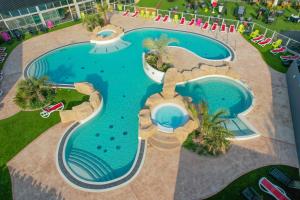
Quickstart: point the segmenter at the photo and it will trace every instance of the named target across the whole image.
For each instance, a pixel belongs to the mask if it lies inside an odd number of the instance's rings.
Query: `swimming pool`
[[[176,104],[172,103],[166,103],[156,106],[152,111],[152,120],[157,124],[159,129],[164,132],[173,132],[173,130],[183,125],[187,122],[188,118],[188,115],[186,110],[180,106]]]
[[[119,42],[114,43],[109,46],[113,49],[98,50],[100,47],[90,43],[84,43],[76,44],[57,49],[42,56],[29,65],[26,72],[28,76],[40,77],[46,75],[48,76],[50,81],[57,84],[71,84],[86,81],[92,83],[96,89],[100,92],[103,97],[104,104],[101,112],[96,115],[95,117],[83,124],[76,126],[63,141],[63,156],[60,150],[58,157],[62,157],[64,166],[69,173],[73,176],[71,181],[76,185],[75,180],[79,180],[86,183],[98,185],[105,183],[110,183],[123,177],[133,168],[139,144],[138,135],[138,114],[148,97],[153,94],[161,91],[162,86],[150,80],[144,72],[142,65],[142,54],[145,50],[142,45],[143,40],[148,37],[157,38],[162,34],[166,34],[170,37],[175,38],[180,42],[175,45],[185,48],[202,57],[208,59],[228,59],[231,55],[230,50],[220,43],[203,36],[183,32],[157,29],[147,28],[127,32],[122,38],[126,45]],[[118,47],[122,44],[122,48]]]
[[[203,101],[207,103],[209,108],[209,112],[213,113],[217,111],[221,108],[227,112],[225,118],[235,118],[239,114],[243,112],[249,108],[252,104],[252,95],[249,90],[239,83],[228,78],[212,76],[198,79],[186,82],[187,83],[177,85],[176,91],[183,96],[188,96],[192,98],[193,102],[197,103],[201,103]]]

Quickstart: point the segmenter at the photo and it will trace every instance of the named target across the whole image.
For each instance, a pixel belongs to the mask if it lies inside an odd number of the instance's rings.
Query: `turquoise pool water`
[[[186,84],[181,84],[176,87],[177,92],[184,96],[188,96],[192,98],[193,102],[197,103],[201,103],[203,101],[207,103],[209,108],[209,113],[213,113],[221,108],[227,110],[227,115],[223,117],[234,118],[240,113],[244,111],[250,107],[252,103],[252,96],[248,89],[232,80],[226,78],[218,77],[207,77],[185,83]]]
[[[144,72],[142,66],[142,54],[145,50],[142,45],[143,40],[148,37],[157,38],[162,34],[166,34],[170,37],[175,38],[180,42],[176,45],[186,48],[200,56],[209,59],[224,59],[230,56],[230,52],[222,44],[201,36],[182,32],[157,29],[139,29],[125,34],[121,41],[114,43],[109,46],[96,46],[90,43],[84,43],[67,46],[48,53],[34,61],[28,68],[28,75],[37,77],[48,76],[50,81],[60,84],[71,84],[86,81],[92,83],[96,89],[100,92],[104,99],[104,103],[102,111],[89,121],[75,129],[67,142],[65,150],[65,155],[66,166],[71,170],[75,177],[84,180],[94,182],[103,182],[113,180],[126,174],[132,166],[136,155],[138,144],[138,114],[148,97],[153,94],[161,91],[162,86],[150,80]]]
[[[104,38],[111,36],[113,33],[113,31],[108,30],[106,31],[102,31],[97,34],[98,36],[102,36]]]
[[[152,119],[153,121],[161,126],[168,128],[175,129],[183,125],[187,122],[188,118],[187,112],[181,108],[176,105],[172,104],[163,104],[153,109]]]

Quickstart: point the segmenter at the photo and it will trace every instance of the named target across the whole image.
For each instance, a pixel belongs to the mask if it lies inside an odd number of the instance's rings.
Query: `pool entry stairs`
[[[148,143],[155,148],[159,149],[160,150],[172,150],[177,148],[181,146],[181,145],[178,139],[177,138],[172,136],[172,134],[164,133],[159,131],[155,131],[157,132],[155,133],[148,139]]]
[[[40,77],[44,76],[48,74],[49,66],[49,64],[47,60],[45,59],[40,59],[38,60],[34,63],[35,67],[30,67],[29,70],[32,69],[35,71],[33,72],[29,72],[29,74],[30,74],[37,78],[42,78]]]
[[[234,133],[235,137],[240,137],[247,136],[256,135],[256,132],[249,128],[240,118],[236,117],[237,118],[229,118],[227,119],[222,123],[223,127],[224,127],[229,130],[233,133]]]
[[[82,173],[77,175],[79,175],[79,176],[89,180],[96,181],[106,181],[114,179],[113,169],[106,163],[101,159],[95,155],[87,151],[80,149],[76,148],[72,148],[71,152],[70,153],[67,158],[68,163],[70,163],[70,168],[75,167],[81,169],[75,171],[80,172]]]

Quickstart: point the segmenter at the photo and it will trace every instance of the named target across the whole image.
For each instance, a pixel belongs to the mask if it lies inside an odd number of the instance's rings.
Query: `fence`
[[[115,11],[122,12],[126,10],[133,12],[137,10],[142,10],[146,13],[147,12],[150,16],[155,15],[162,15],[160,16],[169,15],[173,20],[175,15],[176,15],[180,18],[184,16],[186,20],[190,20],[193,18],[198,19],[196,18],[201,18],[204,23],[206,21],[212,24],[216,22],[219,26],[224,23],[228,26],[234,24],[236,28],[237,29],[239,25],[243,23],[247,25],[247,31],[250,32],[257,29],[267,37],[269,37],[273,39],[274,40],[280,39],[284,42],[282,42],[282,46],[286,46],[288,50],[292,53],[296,54],[300,54],[300,42],[293,39],[277,32],[268,28],[267,28],[262,25],[255,22],[242,21],[233,19],[222,18],[206,15],[201,15],[192,13],[180,12],[176,11],[164,10],[154,8],[144,7],[140,7],[132,5],[123,5],[121,9],[116,4],[112,4]]]

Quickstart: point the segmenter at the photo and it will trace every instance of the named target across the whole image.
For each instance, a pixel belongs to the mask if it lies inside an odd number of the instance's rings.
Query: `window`
[[[6,12],[2,12],[1,14],[4,19],[6,18],[10,18],[11,16],[9,12],[7,10]]]
[[[22,16],[23,15],[29,14],[29,12],[27,8],[23,8],[19,10]]]
[[[42,10],[40,11],[45,10],[47,9],[45,4],[42,4],[38,6],[39,8],[39,10]]]
[[[48,10],[49,9],[54,8],[54,6],[52,2],[46,4]]]
[[[37,12],[36,7],[29,7],[28,9],[30,13],[34,13]]]
[[[0,20],[0,31],[6,31],[7,29],[7,28],[2,20],[1,22]]]
[[[54,1],[54,6],[57,7],[61,7],[61,5],[62,5],[60,1],[56,1],[55,3]]]
[[[18,16],[20,16],[20,14],[18,10],[13,10],[15,11],[10,11],[10,12],[13,17]]]

